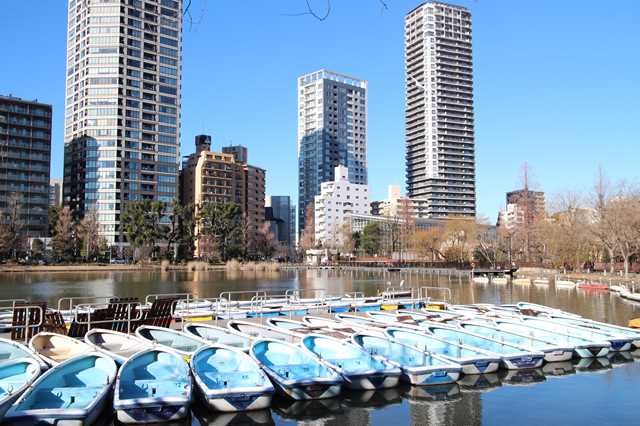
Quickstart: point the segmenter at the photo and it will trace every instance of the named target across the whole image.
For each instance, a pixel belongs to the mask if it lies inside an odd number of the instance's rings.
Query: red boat
[[[577,288],[588,290],[597,290],[608,291],[609,289],[609,285],[605,283],[598,282],[594,282],[582,281],[577,284]]]

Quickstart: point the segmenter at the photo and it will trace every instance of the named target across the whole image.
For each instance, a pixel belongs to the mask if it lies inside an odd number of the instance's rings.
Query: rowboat
[[[602,341],[595,341],[592,339],[587,339],[558,331],[553,331],[545,328],[541,328],[529,323],[526,324],[520,321],[495,319],[493,320],[498,328],[506,331],[513,332],[539,339],[552,342],[561,346],[571,346],[576,354],[582,358],[600,357],[605,356],[609,353],[611,346],[610,342]]]
[[[11,406],[19,397],[34,381],[39,376],[41,371],[40,364],[35,358],[19,358],[3,362],[0,366],[0,419],[4,415]]]
[[[155,347],[138,353],[130,357],[121,367],[117,377],[113,400],[113,406],[118,421],[127,424],[175,421],[185,418],[189,414],[192,386],[189,367],[180,354],[171,350]]]
[[[443,340],[433,335],[429,335],[425,333],[401,328],[390,327],[385,330],[385,334],[394,341],[400,343],[413,347],[425,352],[437,354],[451,361],[461,365],[463,374],[477,374],[492,373],[498,370],[501,359],[498,355],[464,345]]]
[[[359,390],[371,390],[391,388],[397,386],[402,372],[400,368],[384,359],[374,356],[359,346],[347,341],[319,335],[311,335],[302,338],[302,347],[321,359],[321,361],[342,375],[348,388]]]
[[[401,379],[413,385],[421,386],[442,385],[456,382],[462,371],[461,366],[432,353],[427,353],[402,343],[394,342],[387,338],[366,333],[358,333],[352,336],[352,341],[374,356],[379,356],[401,369],[402,373]]]
[[[593,330],[615,335],[619,335],[626,336],[632,339],[632,343],[635,348],[640,348],[640,332],[629,328],[605,323],[587,319],[573,319],[561,317],[556,318],[552,317],[552,320],[560,323],[578,326],[589,330]]]
[[[533,351],[526,348],[507,343],[480,335],[469,332],[460,328],[455,328],[447,326],[433,325],[426,329],[436,336],[447,341],[461,343],[469,347],[477,348],[500,356],[505,367],[510,370],[521,369],[537,368],[541,366],[544,360],[544,354],[538,351]]]
[[[490,279],[493,284],[502,285],[508,284],[508,278],[504,277],[494,277]]]
[[[350,335],[358,331],[363,331],[368,328],[361,325],[347,323],[326,317],[310,316],[303,317],[303,322],[311,327],[316,328],[321,328],[348,335]]]
[[[537,315],[544,314],[558,317],[583,318],[579,315],[575,314],[561,310],[559,309],[533,303],[525,302],[520,302],[515,305],[521,311],[528,315],[530,314]]]
[[[478,276],[472,278],[472,281],[477,284],[488,284],[489,282],[489,278],[485,276]]]
[[[296,335],[287,330],[281,328],[277,329],[272,327],[255,323],[244,321],[238,321],[234,320],[227,323],[227,327],[231,330],[251,339],[252,342],[261,339],[272,339],[296,344],[299,339]]]
[[[588,290],[603,291],[608,291],[609,289],[609,285],[605,283],[589,281],[581,281],[577,283],[577,288],[580,289]]]
[[[528,278],[517,278],[512,280],[512,284],[517,285],[529,285],[531,284],[531,280]]]
[[[151,326],[141,326],[136,329],[136,335],[145,340],[169,349],[176,352],[182,356],[187,360],[191,357],[196,350],[207,344],[206,340],[197,337],[193,335],[166,328]]]
[[[543,353],[545,362],[559,362],[571,360],[573,356],[573,347],[568,345],[560,346],[550,341],[547,341],[523,334],[502,330],[486,323],[470,322],[463,322],[459,324],[463,329],[472,333],[498,341],[518,346],[529,350]]]
[[[95,351],[92,347],[83,341],[70,337],[54,333],[42,332],[33,336],[29,342],[29,348],[36,353],[50,366],[55,366],[65,361],[77,356],[89,353]]]
[[[640,293],[629,291],[627,290],[620,293],[620,296],[624,298],[625,299],[630,300],[636,302],[640,302]]]
[[[219,327],[207,324],[200,324],[190,323],[184,326],[184,331],[189,334],[205,340],[209,343],[223,345],[239,349],[245,352],[248,352],[251,345],[251,339],[239,333],[227,328]]]
[[[558,288],[567,288],[567,289],[576,287],[576,283],[572,281],[568,280],[555,280],[555,287]]]
[[[534,279],[533,282],[534,285],[543,286],[548,286],[550,282],[549,279],[545,278],[539,278],[541,277]]]
[[[99,329],[91,329],[85,336],[85,342],[93,348],[93,350],[106,354],[115,360],[118,365],[122,365],[126,360],[134,354],[142,350],[148,349],[152,346],[150,342],[132,335],[111,330]]]
[[[294,320],[275,318],[271,318],[267,320],[267,324],[273,328],[285,330],[290,333],[294,334],[300,338],[310,334],[316,334],[325,335],[342,339],[346,339],[350,337],[352,333],[346,333],[331,329],[330,327],[322,326],[312,326],[303,322]]]
[[[223,412],[232,412],[250,410],[258,410],[268,408],[271,404],[274,388],[266,374],[260,368],[256,361],[239,349],[216,345],[203,347],[194,354],[190,362],[191,368],[194,374],[195,383],[207,406],[212,409]]]
[[[0,338],[0,363],[11,361],[22,358],[33,358],[37,360],[42,371],[46,370],[48,368],[48,364],[44,362],[44,360],[26,345],[8,339]]]
[[[317,358],[298,346],[284,342],[270,339],[262,339],[255,341],[250,350],[250,354],[271,379],[277,390],[286,396],[296,400],[331,398],[337,396],[340,392],[343,380],[339,374],[325,365]]]
[[[347,295],[343,300],[350,302],[351,309],[356,312],[362,312],[377,311],[381,310],[382,302],[382,297],[372,297],[368,298],[364,297],[354,297]]]
[[[349,314],[340,313],[335,315],[336,320],[341,322],[355,325],[366,328],[371,327],[384,327],[388,321],[379,320],[380,316],[361,316]]]
[[[48,370],[37,379],[33,383],[19,398],[6,414],[4,420],[10,424],[30,424],[75,425],[94,424],[103,411],[109,399],[110,391],[115,379],[117,368],[115,362],[105,354],[95,353],[79,355],[65,361]]]
[[[577,326],[566,324],[551,320],[543,319],[536,317],[522,317],[525,324],[574,336],[595,341],[605,341],[611,343],[611,351],[625,351],[630,350],[634,339],[631,337],[608,333],[597,330],[589,330]]]

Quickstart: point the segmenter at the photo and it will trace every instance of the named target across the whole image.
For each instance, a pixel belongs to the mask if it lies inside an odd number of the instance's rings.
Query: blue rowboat
[[[613,335],[618,335],[632,339],[632,343],[634,347],[640,349],[640,332],[630,328],[609,324],[588,319],[578,319],[562,317],[552,317],[553,321],[564,324],[577,326],[589,330],[601,332]]]
[[[215,410],[225,412],[233,412],[249,410],[258,410],[270,407],[274,389],[268,377],[251,357],[240,350],[223,346],[208,346],[198,350],[191,359],[190,365],[195,377],[195,383],[207,406]]]
[[[46,370],[49,366],[36,353],[27,346],[17,342],[8,339],[0,338],[0,363],[23,358],[32,358],[37,360],[42,371]]]
[[[268,325],[276,329],[282,329],[294,334],[300,338],[310,334],[328,335],[329,336],[341,339],[346,339],[350,338],[351,334],[332,329],[326,326],[313,326],[304,322],[286,319],[271,318],[266,321]]]
[[[391,327],[386,329],[385,334],[394,341],[408,345],[425,352],[434,353],[460,365],[463,373],[467,375],[492,373],[498,370],[501,360],[499,355],[461,344],[447,341],[425,332],[399,328]]]
[[[97,351],[106,354],[115,360],[118,365],[122,365],[129,358],[134,354],[140,351],[150,348],[153,345],[148,341],[132,335],[111,330],[101,329],[93,329],[88,331],[84,338],[85,342],[91,346]]]
[[[517,333],[552,342],[559,345],[573,347],[574,353],[581,358],[604,357],[610,352],[611,343],[604,341],[596,341],[575,336],[568,334],[537,327],[533,324],[525,323],[520,321],[496,319],[494,321],[498,329]]]
[[[136,331],[137,336],[155,344],[171,350],[181,355],[187,360],[201,347],[207,345],[207,341],[198,337],[175,330],[160,327],[150,326],[139,326]]]
[[[207,324],[202,324],[190,323],[185,326],[184,331],[188,334],[193,335],[210,343],[236,348],[248,353],[248,351],[251,345],[251,339],[237,332],[231,330],[227,328],[219,327]]]
[[[319,399],[336,397],[340,392],[343,381],[342,377],[333,370],[325,365],[316,357],[304,350],[299,346],[280,341],[269,339],[262,339],[255,342],[250,350],[250,354],[264,370],[270,378],[278,391],[291,398],[296,400]]]
[[[48,370],[35,381],[6,413],[4,420],[9,423],[34,424],[77,425],[94,424],[103,411],[109,398],[111,388],[115,380],[117,366],[111,358],[103,354],[97,353],[91,353],[74,357]]]
[[[9,408],[18,398],[34,381],[40,375],[41,369],[40,364],[35,358],[19,358],[3,362],[0,366],[0,419],[4,415]]]
[[[371,390],[391,388],[397,386],[402,372],[399,367],[380,357],[374,356],[359,346],[349,342],[322,335],[311,335],[302,338],[302,347],[321,359],[324,363],[340,373],[345,380],[345,385],[351,389],[364,390]]]
[[[546,362],[561,362],[570,360],[573,356],[573,347],[569,345],[560,346],[551,341],[543,340],[530,336],[502,330],[487,323],[467,322],[463,322],[459,324],[464,330],[494,340],[518,346],[529,350],[542,352]]]
[[[290,343],[297,343],[299,337],[290,331],[282,328],[277,329],[273,327],[245,321],[231,321],[227,323],[227,327],[231,330],[251,339],[253,341],[260,339],[270,339],[282,341]]]
[[[538,328],[542,328],[550,331],[554,331],[594,341],[605,341],[611,343],[611,351],[627,351],[631,349],[634,338],[629,336],[625,336],[618,334],[613,334],[593,329],[587,329],[577,326],[562,323],[551,320],[543,319],[536,317],[523,317],[522,320],[525,324],[534,326]]]
[[[407,345],[392,341],[385,337],[363,333],[358,333],[352,336],[352,341],[374,356],[379,356],[402,369],[402,374],[401,378],[405,381],[417,386],[434,385],[442,385],[456,382],[462,371],[461,366],[432,353],[427,353]]]
[[[181,355],[173,351],[157,347],[139,352],[128,359],[122,366],[118,374],[114,394],[113,406],[118,421],[129,424],[173,421],[183,419],[189,414],[192,386],[189,367]]]
[[[466,331],[460,328],[455,328],[447,326],[432,325],[425,328],[431,333],[438,337],[451,342],[455,342],[486,351],[497,354],[501,357],[504,365],[508,370],[521,369],[538,368],[544,363],[544,353],[537,351],[531,351],[526,348],[506,343]]]

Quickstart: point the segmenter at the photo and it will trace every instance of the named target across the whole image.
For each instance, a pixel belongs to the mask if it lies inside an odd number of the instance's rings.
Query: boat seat
[[[183,381],[153,380],[136,380],[132,382],[121,382],[120,386],[121,390],[121,395],[122,399],[144,397],[160,397],[181,396],[188,383]]]
[[[83,408],[89,405],[95,398],[103,388],[101,387],[53,387],[55,388],[41,389],[35,395],[33,408]]]
[[[201,374],[210,388],[230,388],[242,386],[251,386],[255,385],[257,386],[262,385],[262,376],[253,372],[228,372],[222,373],[210,372],[206,372]]]
[[[312,365],[308,364],[291,364],[287,365],[283,365],[275,366],[273,368],[276,373],[282,377],[293,379],[301,379],[305,378],[316,377],[318,373],[316,368]]]

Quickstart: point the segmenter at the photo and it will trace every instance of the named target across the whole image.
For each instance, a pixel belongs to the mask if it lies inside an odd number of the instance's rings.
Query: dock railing
[[[426,303],[428,303],[432,301],[430,294],[438,293],[443,295],[442,301],[447,305],[451,303],[452,299],[452,293],[450,288],[446,287],[440,287],[424,286],[419,288],[419,298]]]

